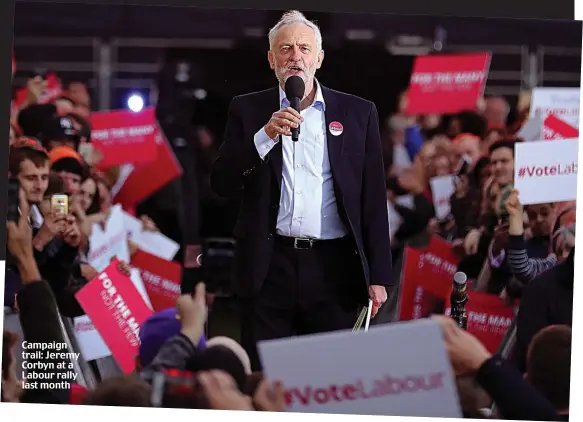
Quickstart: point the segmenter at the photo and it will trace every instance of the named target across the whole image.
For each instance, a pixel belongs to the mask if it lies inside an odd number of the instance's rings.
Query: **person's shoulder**
[[[277,93],[278,89],[277,87],[272,87],[264,90],[241,94],[234,97],[232,101],[238,103],[244,103],[249,104],[247,103],[263,102],[266,97],[270,97]]]
[[[335,101],[352,108],[356,107],[360,109],[369,111],[371,108],[375,107],[374,103],[371,101],[353,94],[347,93],[323,86],[322,88],[325,97],[327,96],[331,98]]]
[[[532,279],[525,287],[523,294],[523,297],[541,296],[540,295],[546,296],[558,287],[558,279],[562,278],[563,267],[564,263],[560,263],[542,272]]]

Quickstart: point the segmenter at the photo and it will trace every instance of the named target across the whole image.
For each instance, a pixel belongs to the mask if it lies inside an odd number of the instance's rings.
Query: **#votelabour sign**
[[[578,150],[578,139],[562,139],[546,142],[539,142],[517,143],[515,147],[515,167],[514,184],[519,193],[521,204],[525,205],[558,202],[575,200],[577,192]]]
[[[286,398],[289,411],[297,412],[457,418],[461,416],[454,379],[439,325],[432,320],[420,320],[370,328],[369,332],[338,332],[261,342],[258,346],[266,378],[281,380],[287,389]],[[390,350],[391,357],[388,361],[383,351]],[[305,370],[297,371],[297,366],[302,366]]]

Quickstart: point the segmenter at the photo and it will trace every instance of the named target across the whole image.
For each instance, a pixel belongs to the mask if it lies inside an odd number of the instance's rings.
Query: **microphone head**
[[[467,277],[465,273],[463,272],[456,272],[453,278],[453,280],[456,286],[459,287],[463,287],[467,282]]]
[[[302,78],[298,76],[294,75],[288,78],[285,83],[285,88],[284,88],[286,96],[289,100],[294,97],[297,98],[302,99],[304,95],[305,91],[305,84]]]

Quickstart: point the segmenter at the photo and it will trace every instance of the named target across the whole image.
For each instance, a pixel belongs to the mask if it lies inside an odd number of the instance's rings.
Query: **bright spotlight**
[[[129,98],[127,102],[128,108],[132,111],[137,113],[141,111],[143,111],[142,110],[144,106],[144,101],[143,99],[140,95],[134,94],[129,97]]]

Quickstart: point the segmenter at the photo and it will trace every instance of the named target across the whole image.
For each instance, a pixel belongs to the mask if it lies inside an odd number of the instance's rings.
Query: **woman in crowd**
[[[81,180],[80,189],[77,195],[72,198],[71,207],[71,212],[76,216],[79,225],[86,236],[90,237],[91,235],[93,224],[98,223],[102,223],[105,219],[111,203],[109,202],[106,208],[102,207],[102,201],[99,186],[100,181],[94,176],[87,172]]]

